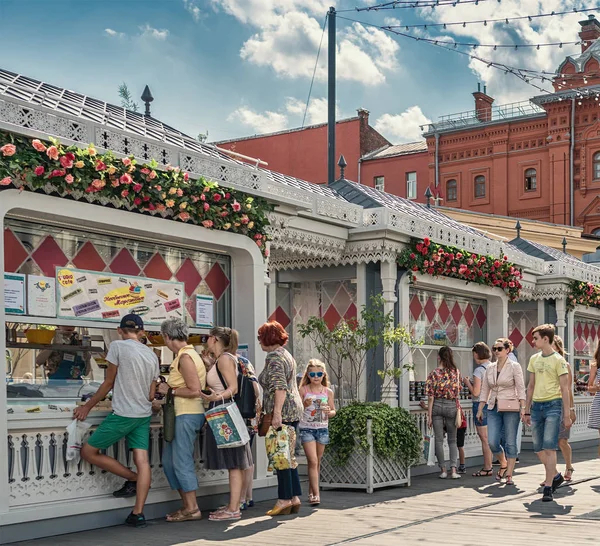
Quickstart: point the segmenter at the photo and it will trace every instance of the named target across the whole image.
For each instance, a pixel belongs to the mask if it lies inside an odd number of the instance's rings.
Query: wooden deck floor
[[[581,544],[596,542],[600,523],[600,461],[597,457],[597,449],[574,451],[576,473],[572,485],[560,487],[553,503],[542,503],[538,489],[542,468],[531,453],[524,453],[514,478],[517,487],[500,486],[491,478],[473,478],[470,472],[460,480],[439,480],[435,475],[415,478],[410,488],[395,488],[377,492],[372,495],[356,491],[323,491],[322,505],[314,509],[303,507],[299,515],[270,518],[262,515],[270,506],[263,503],[245,513],[244,519],[229,525],[207,521],[170,524],[160,521],[149,522],[148,528],[139,530],[118,527],[34,541],[18,543],[22,546],[64,546],[84,544],[88,546],[141,545],[196,546],[226,543],[233,545],[306,545],[317,546],[350,544],[380,546],[403,544],[415,545],[428,544],[461,545],[504,544],[508,545],[556,544],[563,542]]]

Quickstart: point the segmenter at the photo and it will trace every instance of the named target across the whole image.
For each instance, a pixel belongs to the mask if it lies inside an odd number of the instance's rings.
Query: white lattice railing
[[[77,465],[65,459],[68,435],[64,429],[47,428],[32,430],[10,430],[8,437],[8,465],[9,503],[11,507],[26,506],[57,501],[67,501],[74,502],[105,495],[112,496],[112,492],[121,487],[123,479],[92,466],[82,460]],[[152,490],[170,489],[162,468],[162,427],[158,424],[151,427],[149,455],[152,471]],[[202,468],[202,435],[198,435],[195,457],[197,474],[201,485],[223,484],[227,482],[227,473],[223,471],[207,471]],[[107,450],[108,454],[114,457],[127,467],[131,468],[133,464],[132,454],[126,447],[124,439]]]

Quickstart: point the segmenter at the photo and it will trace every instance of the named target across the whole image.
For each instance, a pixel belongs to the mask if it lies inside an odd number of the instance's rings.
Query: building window
[[[374,178],[374,185],[375,189],[380,191],[383,192],[385,191],[385,183],[384,176],[377,176],[375,177]]]
[[[475,189],[475,198],[482,198],[486,196],[486,183],[485,176],[481,175],[475,177],[474,183]]]
[[[594,180],[596,180],[600,179],[600,152],[598,152],[594,154],[593,159],[593,174]]]
[[[449,202],[458,200],[457,191],[457,181],[454,179],[452,179],[447,181],[446,186],[446,200]]]
[[[528,192],[532,191],[536,191],[537,187],[537,173],[536,169],[532,168],[526,169],[524,174],[525,176],[525,191]]]
[[[406,182],[407,192],[406,194],[408,199],[416,199],[417,195],[417,172],[406,172]]]

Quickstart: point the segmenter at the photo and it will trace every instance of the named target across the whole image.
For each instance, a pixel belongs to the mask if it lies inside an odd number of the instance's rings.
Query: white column
[[[566,308],[566,298],[556,298],[556,308],[557,320],[556,324],[557,330],[557,334],[565,341],[566,316],[567,311]]]
[[[356,265],[356,286],[357,290],[356,297],[357,319],[360,319],[361,310],[366,306],[367,302],[367,273],[366,275],[367,268],[366,264],[362,263]],[[358,400],[365,401],[367,397],[367,379],[366,375],[367,371],[365,368],[365,371],[359,379],[358,390]]]
[[[398,325],[402,325],[409,329],[410,323],[410,312],[409,308],[410,302],[410,285],[406,274],[400,278],[398,285],[399,312],[398,321]],[[409,392],[410,376],[408,372],[404,372],[401,377],[398,385],[400,397],[400,406],[408,410],[410,405],[409,396]],[[412,364],[412,351],[406,347],[402,347],[400,354],[400,365],[403,366],[408,364]]]
[[[0,437],[0,441],[3,443],[0,449],[0,524],[2,521],[2,514],[8,513],[9,509],[8,457],[7,442],[8,431],[7,420],[6,359],[6,347],[5,328],[0,328]],[[0,310],[1,326],[5,326],[6,320],[4,300],[4,288],[0,289]],[[4,236],[0,241],[0,271],[4,271]],[[0,211],[0,222],[3,231],[6,210]],[[18,465],[18,459],[12,463]],[[15,442],[15,446],[18,446],[18,442]]]
[[[541,299],[543,300],[538,300],[538,325],[544,324],[545,322],[545,300]]]
[[[573,370],[574,368],[574,351],[573,346],[575,334],[575,310],[573,309],[569,311],[568,310],[567,315],[569,328],[568,341],[568,346],[564,348],[567,350],[568,354],[567,359]],[[565,340],[564,336],[562,340]]]
[[[383,314],[394,313],[396,301],[395,291],[397,280],[397,266],[396,261],[381,262],[381,272],[382,292],[384,303]],[[396,383],[394,379],[386,376],[384,379],[382,389],[382,401],[394,407],[398,406]],[[395,365],[394,360],[394,349],[384,352],[383,370],[393,370]]]

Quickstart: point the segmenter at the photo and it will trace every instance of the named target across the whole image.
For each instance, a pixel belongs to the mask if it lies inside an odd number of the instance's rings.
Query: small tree
[[[134,101],[130,91],[129,90],[127,85],[124,81],[118,88],[118,93],[121,100],[121,106],[126,109],[134,112],[138,112],[139,108],[138,104]]]

